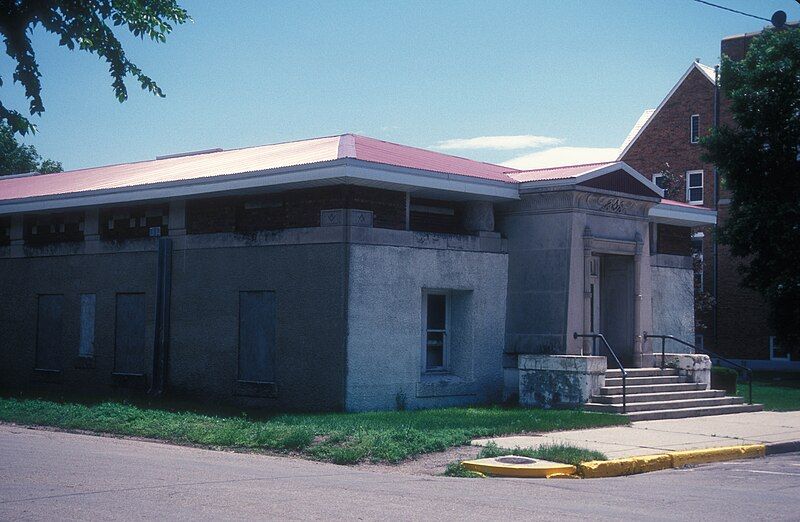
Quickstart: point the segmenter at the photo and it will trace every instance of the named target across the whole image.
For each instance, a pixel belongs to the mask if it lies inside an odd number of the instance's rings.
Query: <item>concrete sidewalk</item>
[[[758,412],[668,420],[640,421],[627,426],[556,432],[539,435],[502,437],[490,439],[480,439],[473,441],[473,445],[484,445],[491,441],[504,448],[528,447],[556,443],[565,443],[603,452],[609,459],[666,452],[750,444],[767,444],[800,441],[800,411],[790,412]]]

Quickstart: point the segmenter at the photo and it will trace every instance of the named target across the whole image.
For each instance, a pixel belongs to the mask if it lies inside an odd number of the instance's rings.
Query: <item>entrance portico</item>
[[[536,171],[514,174],[521,181],[520,202],[505,204],[501,209],[498,221],[501,230],[509,238],[509,293],[507,323],[507,360],[520,354],[569,355],[592,355],[592,341],[572,338],[573,333],[602,333],[624,364],[630,368],[652,365],[652,353],[645,353],[642,341],[642,331],[651,331],[652,313],[649,248],[649,210],[661,200],[661,189],[622,162]],[[605,346],[597,354],[605,355]]]

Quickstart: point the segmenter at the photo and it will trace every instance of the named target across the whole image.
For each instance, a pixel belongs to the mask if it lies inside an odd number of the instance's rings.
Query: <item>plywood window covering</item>
[[[238,365],[238,381],[262,383],[274,382],[275,376],[276,313],[277,313],[275,291],[242,291],[239,295],[239,342]]]

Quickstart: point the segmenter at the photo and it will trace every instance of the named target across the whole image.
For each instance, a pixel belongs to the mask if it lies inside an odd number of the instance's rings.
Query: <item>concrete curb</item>
[[[594,461],[581,463],[578,467],[578,474],[585,478],[601,478],[622,476],[649,472],[672,468],[680,468],[684,466],[726,461],[738,459],[764,457],[767,453],[767,447],[762,444],[756,444],[673,452],[605,461]]]
[[[796,452],[800,452],[800,439],[795,441],[791,441],[778,443],[772,443],[766,444],[766,455],[772,455],[784,453]]]

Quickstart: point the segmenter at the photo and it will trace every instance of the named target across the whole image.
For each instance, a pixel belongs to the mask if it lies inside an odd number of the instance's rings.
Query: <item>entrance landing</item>
[[[800,411],[788,412],[765,412],[743,413],[717,416],[634,422],[629,426],[555,432],[537,436],[516,436],[473,440],[472,445],[482,446],[494,441],[500,448],[535,447],[545,444],[569,444],[602,452],[611,458],[645,455],[662,452],[702,449],[737,445],[782,443],[800,441]]]

